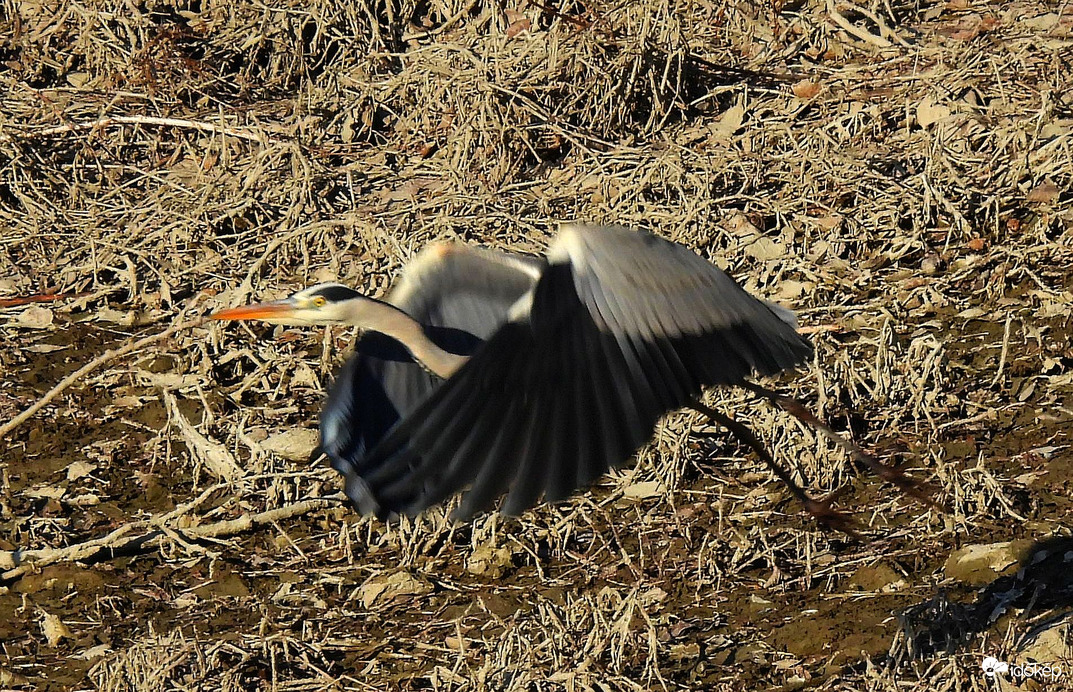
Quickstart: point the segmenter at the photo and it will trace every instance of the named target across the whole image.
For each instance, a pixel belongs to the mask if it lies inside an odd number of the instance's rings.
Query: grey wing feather
[[[650,340],[687,338],[727,330],[738,333],[725,345],[737,351],[757,374],[769,375],[799,364],[812,350],[796,330],[796,319],[789,309],[750,295],[724,272],[686,247],[645,232],[625,228],[573,224],[564,227],[548,252],[549,261],[571,264],[578,296],[602,331]],[[743,373],[729,371],[709,384],[741,382]],[[747,342],[734,345],[743,336]]]
[[[745,292],[727,275],[689,250],[647,234],[626,229],[574,226],[565,228],[548,253],[549,262],[532,292],[529,315],[503,324],[467,363],[406,417],[367,455],[366,487],[380,511],[414,513],[469,487],[458,512],[462,518],[484,509],[495,496],[508,493],[505,511],[517,514],[543,498],[557,500],[592,481],[607,468],[622,465],[651,434],[659,415],[686,404],[704,385],[741,382],[752,373],[770,374],[805,361],[812,349],[784,316]],[[574,414],[565,425],[556,411],[564,408]]]
[[[460,244],[445,243],[431,246],[419,254],[406,268],[403,274],[386,298],[388,302],[398,307],[422,324],[453,327],[466,330],[484,340],[504,323],[511,308],[533,288],[546,263],[540,258],[494,251]]]

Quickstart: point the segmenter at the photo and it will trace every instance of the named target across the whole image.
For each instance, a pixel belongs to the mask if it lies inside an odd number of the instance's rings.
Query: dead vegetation
[[[896,613],[935,600],[938,588],[961,602],[1016,562],[988,549],[984,566],[945,562],[957,547],[1069,535],[1073,488],[1073,325],[1073,9],[1062,3],[706,3],[701,1],[492,5],[479,0],[394,3],[92,2],[0,0],[0,421],[7,435],[0,463],[0,686],[13,688],[579,690],[794,688],[849,689],[989,689],[979,661],[1068,658],[1068,630],[1048,622],[1065,611],[1017,605],[956,652],[908,656]],[[797,309],[818,350],[814,368],[776,383],[883,458],[935,483],[950,512],[927,510],[867,476],[826,439],[741,392],[714,392],[710,399],[749,421],[773,449],[867,526],[863,543],[818,530],[753,456],[688,412],[669,416],[633,471],[608,480],[596,493],[510,521],[494,516],[454,527],[440,510],[394,528],[363,519],[325,499],[338,491],[334,473],[304,461],[322,392],[353,335],[199,324],[207,310],[337,277],[379,295],[414,251],[433,239],[458,238],[521,251],[540,251],[557,221],[577,218],[645,227],[699,249],[758,291]]]

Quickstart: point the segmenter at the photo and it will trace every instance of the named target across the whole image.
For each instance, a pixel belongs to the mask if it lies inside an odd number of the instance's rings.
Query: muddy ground
[[[1073,9],[1061,3],[707,3],[700,0],[497,5],[474,1],[356,3],[0,1],[0,523],[0,688],[62,690],[258,689],[603,690],[670,689],[1060,689],[1071,681],[983,676],[982,657],[1072,666],[1067,549],[1031,555],[1039,541],[1069,539],[1073,477]],[[309,456],[324,390],[355,336],[347,330],[225,326],[201,320],[209,311],[336,278],[380,296],[410,257],[431,240],[456,239],[524,252],[541,252],[561,220],[582,219],[640,226],[688,245],[726,268],[750,290],[796,309],[817,350],[812,365],[768,383],[802,399],[862,446],[928,484],[942,511],[902,495],[791,417],[730,390],[710,392],[709,402],[738,416],[862,527],[858,539],[818,527],[752,453],[692,413],[669,414],[632,469],[609,477],[592,492],[511,520],[493,514],[456,526],[441,508],[395,526],[360,517],[337,500],[338,477]]]

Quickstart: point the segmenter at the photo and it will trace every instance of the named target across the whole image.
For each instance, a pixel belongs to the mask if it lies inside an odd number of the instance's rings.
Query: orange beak
[[[257,319],[268,320],[289,316],[296,308],[290,300],[280,300],[237,307],[223,310],[210,315],[210,319],[230,321],[235,320],[248,320]]]

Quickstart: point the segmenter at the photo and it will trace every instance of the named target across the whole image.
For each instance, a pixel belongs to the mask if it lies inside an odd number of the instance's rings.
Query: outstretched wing
[[[485,341],[506,321],[510,308],[535,285],[546,265],[543,259],[453,243],[440,243],[426,248],[407,267],[387,297],[388,302],[398,307],[422,324],[463,329]]]
[[[416,513],[468,487],[457,515],[465,518],[488,507],[496,497],[509,492],[504,511],[517,514],[543,498],[554,502],[593,482],[609,468],[625,463],[648,438],[660,416],[689,402],[706,385],[739,383],[752,374],[769,375],[800,364],[811,355],[811,347],[792,325],[792,317],[751,296],[721,270],[686,248],[646,233],[623,228],[573,225],[564,228],[548,252],[549,265],[534,289],[529,315],[505,323],[460,370],[404,418],[361,463],[348,490],[361,509],[381,513]]]
[[[509,309],[535,285],[543,260],[459,245],[432,245],[412,261],[386,299],[425,326],[426,334],[442,349],[468,356],[506,321]],[[416,362],[403,345],[389,337],[369,331],[355,344],[355,352],[336,376],[321,415],[321,445],[335,469],[346,476],[348,489],[363,459],[391,428],[443,382]]]

